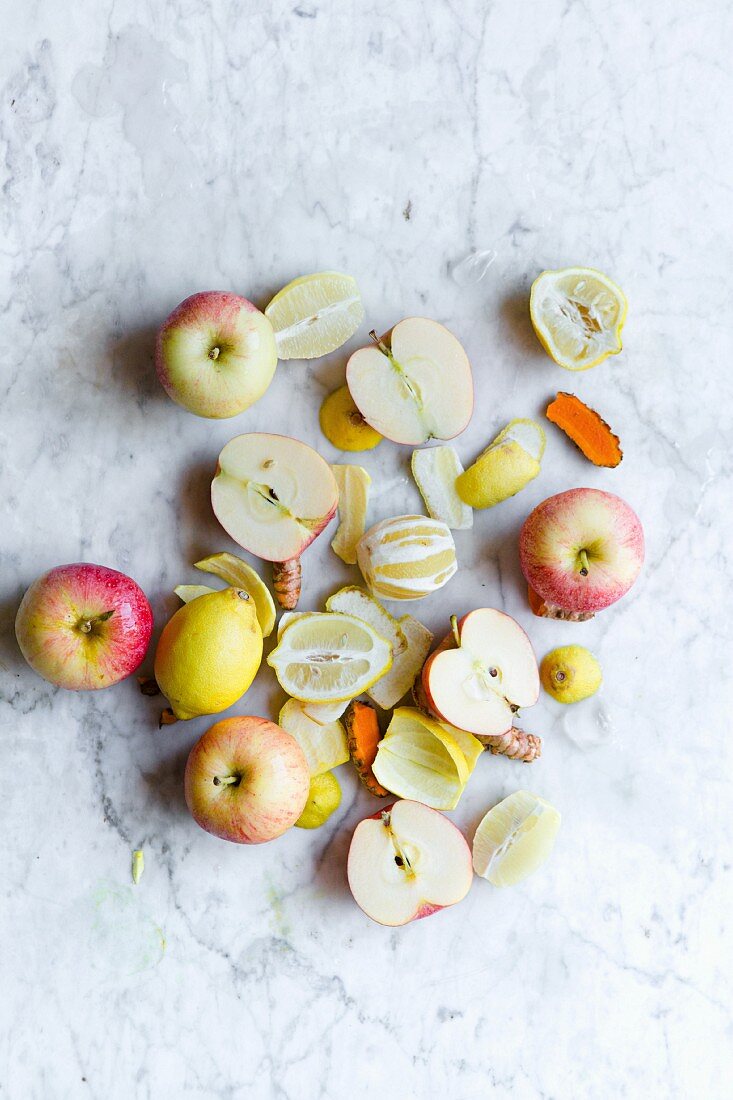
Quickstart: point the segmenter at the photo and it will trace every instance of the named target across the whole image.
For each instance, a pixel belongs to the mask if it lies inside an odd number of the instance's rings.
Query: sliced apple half
[[[423,667],[422,684],[430,709],[446,722],[477,735],[498,736],[511,729],[516,711],[521,707],[533,705],[538,700],[540,683],[536,657],[526,633],[513,618],[495,609],[483,608],[471,612],[453,624],[453,632],[431,656]]]
[[[355,830],[349,852],[347,870],[349,885],[354,899],[367,916],[382,925],[396,927],[430,915],[463,899],[471,887],[473,876],[470,850],[463,836],[453,823],[437,811],[412,800],[399,800],[390,807],[361,822]]]
[[[372,332],[373,345],[357,350],[347,363],[347,383],[354,401],[365,420],[379,433],[398,443],[418,445],[431,438],[450,439],[460,434],[468,424],[473,410],[473,384],[471,368],[466,352],[455,336],[439,323],[426,318],[408,318],[395,325],[389,336],[380,339]]]
[[[264,433],[250,433],[233,438],[221,451],[211,490],[212,507],[221,525],[237,543],[257,556],[274,563],[275,593],[281,606],[291,609],[296,605],[300,589],[299,557],[335,514],[338,502],[338,488],[328,463],[309,446],[292,438]]]

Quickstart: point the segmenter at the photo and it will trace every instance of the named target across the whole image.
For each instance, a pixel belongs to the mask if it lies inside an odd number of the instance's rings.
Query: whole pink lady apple
[[[586,619],[620,599],[631,587],[639,574],[644,558],[644,538],[641,524],[636,514],[626,502],[614,494],[591,488],[576,488],[550,497],[535,508],[525,522],[520,534],[520,555],[521,567],[530,587],[530,600],[534,613],[555,618]]]
[[[244,716],[224,719],[209,728],[191,750],[185,770],[184,786],[186,802],[193,817],[203,829],[222,839],[245,844],[256,844],[277,838],[295,824],[305,807],[310,787],[310,770],[301,747],[293,737],[275,723],[259,717]]]
[[[131,578],[113,569],[88,563],[75,563],[54,568],[37,579],[25,593],[17,613],[15,626],[18,643],[27,662],[38,674],[56,685],[73,690],[99,689],[112,685],[134,672],[144,658],[152,634],[153,616],[144,592]]]
[[[272,380],[277,363],[277,352],[273,327],[268,318],[246,299],[230,293],[212,291],[194,294],[178,305],[159,331],[156,344],[156,366],[159,380],[172,399],[197,415],[209,418],[228,418],[243,412],[263,395]]]

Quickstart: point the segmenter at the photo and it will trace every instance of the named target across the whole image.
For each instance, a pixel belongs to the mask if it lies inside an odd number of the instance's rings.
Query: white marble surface
[[[524,1098],[721,1097],[729,1095],[731,1025],[724,925],[730,911],[731,290],[731,4],[725,0],[450,3],[321,4],[318,0],[170,0],[166,3],[33,0],[6,8],[2,31],[0,311],[2,531],[2,934],[0,1096],[14,1100],[248,1097]],[[618,471],[597,471],[553,428],[541,477],[516,499],[478,516],[474,532],[457,535],[461,569],[445,592],[415,607],[437,629],[451,611],[489,603],[509,610],[528,628],[539,653],[570,638],[590,645],[606,672],[602,697],[566,714],[544,697],[526,723],[546,738],[543,759],[531,767],[485,758],[454,818],[469,833],[488,804],[525,785],[559,806],[565,820],[552,863],[521,887],[501,892],[478,880],[462,906],[395,932],[371,924],[347,894],[344,868],[351,827],[374,806],[343,767],[344,805],[329,827],[250,850],[216,841],[194,826],[182,802],[181,768],[206,719],[157,732],[158,701],[141,697],[134,680],[96,696],[57,692],[24,667],[11,633],[20,593],[46,567],[86,558],[131,572],[152,598],[158,629],[173,609],[172,585],[197,580],[190,563],[203,553],[233,547],[212,518],[206,493],[218,450],[231,435],[258,427],[297,435],[337,459],[316,428],[320,398],[342,378],[345,355],[281,366],[265,399],[234,422],[205,423],[167,401],[152,373],[154,329],[181,298],[198,289],[236,289],[262,304],[292,276],[329,267],[359,278],[370,326],[383,329],[412,312],[444,320],[463,340],[476,368],[477,412],[457,447],[466,460],[512,416],[537,415],[556,389],[570,387],[599,408],[621,435],[626,457]],[[515,540],[523,517],[544,496],[579,483],[607,487],[628,498],[646,526],[649,559],[639,584],[623,603],[584,627],[538,622],[527,612]],[[542,354],[527,323],[527,288],[541,268],[588,262],[618,278],[631,302],[623,355],[584,376],[569,377]],[[385,444],[364,459],[374,478],[373,518],[418,507],[405,450]],[[325,536],[305,556],[305,608],[353,575],[332,556]],[[483,282],[459,289],[449,267],[475,248],[498,253]],[[266,668],[239,710],[275,715],[280,696]],[[143,845],[148,867],[137,889],[129,883],[130,850]]]

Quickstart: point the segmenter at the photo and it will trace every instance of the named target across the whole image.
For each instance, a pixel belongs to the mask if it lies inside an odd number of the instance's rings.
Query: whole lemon
[[[331,771],[310,777],[310,788],[306,805],[300,817],[295,823],[296,827],[311,829],[317,828],[324,824],[341,803],[341,791],[338,781]]]
[[[177,718],[186,719],[223,711],[239,699],[252,683],[261,662],[263,646],[262,634],[257,618],[254,600],[244,591],[232,587],[200,596],[180,608],[167,623],[159,639],[155,660],[155,679]]]
[[[326,397],[321,406],[319,416],[321,430],[328,440],[339,450],[354,452],[369,450],[377,446],[383,437],[367,423],[354,402],[347,385],[343,385]]]
[[[583,700],[595,694],[602,682],[602,673],[600,664],[590,651],[580,645],[569,645],[554,649],[543,658],[540,668],[540,675],[543,688],[560,703],[569,704]]]

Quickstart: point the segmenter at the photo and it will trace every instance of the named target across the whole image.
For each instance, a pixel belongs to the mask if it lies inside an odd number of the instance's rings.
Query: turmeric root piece
[[[478,735],[478,738],[492,754],[500,754],[512,759],[528,763],[532,762],[541,756],[542,741],[540,737],[523,731],[513,726],[509,731],[500,736],[492,737]]]
[[[378,745],[381,737],[376,710],[369,704],[354,699],[349,705],[343,717],[343,723],[345,727],[350,755],[362,783],[371,794],[377,797],[385,797],[390,793],[377,782],[372,770],[372,765],[376,757]]]
[[[594,617],[594,612],[571,611],[545,601],[532,587],[528,585],[528,600],[533,614],[539,617],[545,617],[557,620],[580,622],[588,621]]]
[[[285,610],[293,610],[297,605],[301,590],[302,566],[299,558],[294,558],[287,561],[273,563],[273,588],[278,604]]]
[[[623,456],[619,439],[598,413],[572,394],[560,391],[546,409],[546,417],[561,429],[578,447],[595,466],[613,468],[619,465]]]

